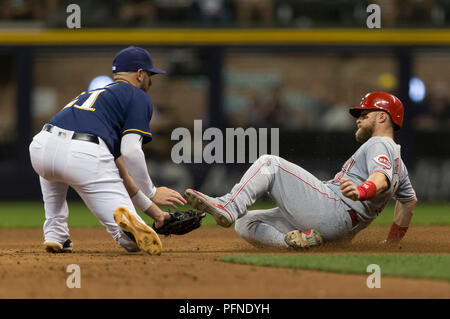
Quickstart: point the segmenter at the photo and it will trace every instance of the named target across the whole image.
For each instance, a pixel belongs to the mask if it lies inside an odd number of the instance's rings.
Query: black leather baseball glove
[[[201,220],[207,215],[203,212],[189,211],[175,211],[170,213],[169,211],[170,219],[166,220],[164,224],[160,227],[156,228],[154,223],[153,228],[158,234],[169,235],[182,235],[188,233],[201,226]]]

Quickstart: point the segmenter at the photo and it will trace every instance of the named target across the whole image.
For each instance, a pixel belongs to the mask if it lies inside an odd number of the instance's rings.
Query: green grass
[[[450,202],[432,203],[427,203],[419,202],[415,210],[411,225],[422,226],[427,226],[450,225]],[[388,204],[380,215],[372,222],[371,226],[390,226],[393,221],[394,209],[395,205],[393,202]],[[250,209],[267,209],[275,206],[272,202],[259,202]]]
[[[433,203],[419,202],[415,208],[413,217],[411,225],[422,226],[450,225],[450,202],[437,203]],[[375,219],[371,225],[385,226],[389,226],[392,224],[395,205],[391,203],[387,206],[379,216]]]
[[[36,202],[4,202],[0,204],[0,228],[38,228],[42,227],[45,220],[44,203]],[[68,202],[69,208],[69,218],[68,223],[70,227],[102,227],[97,219],[85,205],[83,202],[79,201]],[[208,214],[203,221],[202,225],[207,227],[216,225],[214,219]],[[148,225],[153,225],[153,220],[142,212],[140,215]],[[164,210],[174,210],[173,208],[161,207]],[[186,210],[190,208],[187,204],[182,210]]]
[[[44,220],[44,210],[42,202],[0,202],[0,228],[42,227]],[[450,203],[423,203],[419,202],[412,221],[412,225],[421,226],[446,225],[450,225]],[[87,208],[82,202],[72,201],[69,204],[70,213],[69,218],[69,225],[72,227],[94,227],[101,226],[97,219]],[[390,203],[372,224],[380,226],[391,226],[393,218],[394,205]],[[273,202],[258,202],[250,209],[266,209],[274,206]],[[203,221],[203,226],[214,226],[216,224],[212,217],[208,215]],[[147,223],[152,224],[152,219],[142,213],[140,214]],[[187,204],[183,209],[190,209]]]
[[[376,264],[380,266],[381,271],[381,275],[400,277],[405,277],[427,279],[437,279],[450,281],[450,254],[432,255],[423,254],[417,255],[409,254],[395,255],[397,254],[377,255],[313,255],[297,254],[295,255],[238,255],[222,256],[219,260],[232,263],[274,267],[303,269],[316,270],[330,272],[352,274],[361,274],[370,275],[367,271],[367,266],[371,264]]]

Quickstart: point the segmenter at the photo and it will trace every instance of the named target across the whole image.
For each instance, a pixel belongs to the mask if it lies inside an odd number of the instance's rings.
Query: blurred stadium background
[[[331,179],[358,146],[354,138],[355,121],[348,113],[348,107],[358,104],[364,93],[379,90],[395,93],[403,102],[406,110],[404,127],[396,137],[420,200],[433,201],[450,201],[450,191],[450,0],[295,0],[195,0],[111,1],[0,0],[0,175],[3,181],[0,185],[0,200],[39,200],[41,196],[38,179],[29,163],[28,146],[32,138],[52,116],[71,99],[86,89],[95,77],[111,74],[111,63],[115,53],[128,45],[138,45],[149,49],[157,67],[168,70],[168,75],[155,77],[150,93],[156,109],[151,124],[154,140],[145,147],[151,175],[157,185],[165,185],[182,191],[187,187],[195,187],[210,194],[223,194],[236,182],[248,164],[174,164],[170,158],[172,129],[179,127],[193,129],[194,119],[203,119],[203,127],[276,127],[280,128],[280,155],[300,165],[322,179]],[[366,28],[366,6],[372,3],[381,5],[381,30]],[[81,6],[81,29],[66,29],[66,8],[71,2]]]

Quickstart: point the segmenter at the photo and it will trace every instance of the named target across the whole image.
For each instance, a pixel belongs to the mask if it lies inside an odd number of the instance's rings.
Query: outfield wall
[[[427,118],[433,106],[442,103],[442,95],[450,85],[450,32],[446,30],[317,30],[311,31],[287,30],[193,30],[162,29],[158,30],[34,30],[0,30],[0,65],[4,75],[0,81],[0,177],[9,182],[0,186],[0,199],[36,199],[40,197],[38,181],[31,168],[28,156],[28,144],[45,122],[74,96],[85,90],[93,76],[110,73],[110,64],[115,52],[130,44],[143,46],[150,50],[157,66],[169,71],[167,76],[155,77],[151,93],[157,111],[151,123],[155,138],[145,150],[151,163],[150,170],[158,183],[175,187],[181,191],[189,185],[220,194],[236,181],[248,164],[172,164],[170,153],[174,142],[170,142],[171,132],[178,127],[184,127],[192,131],[194,120],[202,119],[204,128],[215,127],[223,131],[227,128],[280,127],[280,155],[301,165],[323,179],[331,178],[358,146],[353,137],[354,121],[347,113],[347,108],[357,103],[364,93],[376,90],[390,91],[399,96],[406,106],[405,126],[396,137],[421,199],[450,200],[450,179],[446,176],[450,160],[450,122],[447,126],[442,118]],[[426,99],[416,104],[410,99],[408,82],[412,76],[419,76],[427,87]]]

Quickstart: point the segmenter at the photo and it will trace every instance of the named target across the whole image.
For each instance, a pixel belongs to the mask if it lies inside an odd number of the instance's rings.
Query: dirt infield
[[[257,249],[240,239],[232,229],[214,228],[201,228],[188,235],[162,238],[164,253],[160,256],[151,256],[141,253],[129,254],[116,244],[103,228],[80,228],[71,230],[71,237],[74,243],[74,254],[47,254],[42,247],[42,229],[28,229],[0,230],[0,298],[284,298],[450,298],[450,285],[448,281],[406,279],[389,277],[382,277],[381,289],[367,289],[365,275],[346,275],[312,271],[270,268],[231,264],[218,261],[221,255],[241,253],[270,253],[274,251]],[[406,236],[401,248],[381,248],[377,243],[384,239],[389,229],[385,227],[370,227],[359,234],[351,246],[328,246],[296,254],[349,253],[450,253],[450,243],[448,239],[450,227],[412,227]],[[81,288],[67,288],[66,281],[69,275],[66,271],[68,264],[79,264],[81,271]]]

